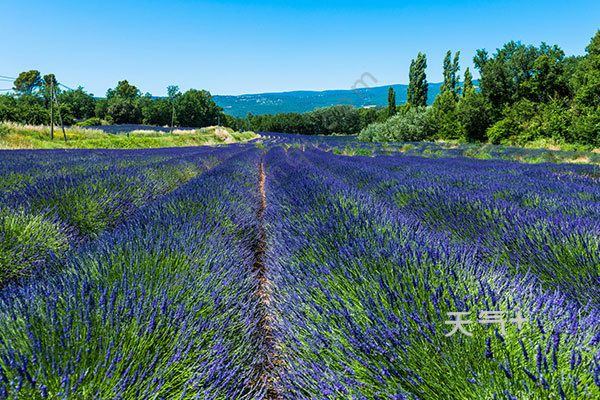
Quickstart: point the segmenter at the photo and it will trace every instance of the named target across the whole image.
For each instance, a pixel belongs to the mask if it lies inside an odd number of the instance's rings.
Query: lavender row
[[[129,222],[85,245],[66,259],[54,260],[61,273],[50,273],[42,279],[33,279],[5,288],[0,294],[0,398],[171,399],[228,399],[263,398],[264,384],[259,370],[261,342],[255,299],[256,281],[252,271],[254,256],[252,248],[257,236],[258,186],[258,165],[261,154],[256,150],[248,150],[166,195],[133,216]]]
[[[507,162],[460,159],[444,159],[434,160],[415,157],[378,157],[367,162],[358,158],[337,157],[338,163],[330,163],[335,156],[323,158],[318,152],[306,153],[309,157],[339,179],[348,182],[377,197],[379,201],[413,216],[432,229],[446,233],[453,241],[467,244],[478,249],[481,256],[505,264],[513,271],[532,271],[548,288],[560,288],[563,293],[585,306],[590,301],[600,306],[600,247],[597,239],[600,235],[600,191],[596,178],[588,174],[590,166],[540,164],[528,165]]]
[[[205,148],[192,151],[188,150],[179,155],[167,148],[163,153],[153,152],[152,162],[141,162],[139,154],[132,152],[74,152],[68,157],[59,157],[55,154],[40,153],[34,162],[30,153],[22,152],[10,153],[11,162],[4,162],[5,166],[11,165],[11,172],[22,171],[21,176],[28,176],[33,182],[27,182],[13,190],[0,193],[0,283],[16,276],[32,272],[51,252],[60,255],[77,243],[96,237],[102,232],[118,224],[144,205],[161,195],[167,193],[183,183],[213,167],[241,149]],[[46,176],[46,169],[64,171],[60,174]]]
[[[472,243],[455,239],[455,235],[419,215],[419,206],[399,207],[393,196],[383,196],[363,181],[351,178],[353,169],[359,177],[364,167],[383,188],[389,168],[398,160],[346,163],[347,158],[319,152],[284,151],[280,148],[269,151],[265,159],[267,204],[265,216],[268,230],[267,265],[272,286],[277,339],[282,358],[281,367],[275,374],[283,397],[293,399],[324,399],[355,398],[360,399],[501,398],[596,397],[600,395],[600,341],[598,308],[592,301],[585,304],[562,287],[545,288],[537,275],[523,271],[513,271],[508,264],[482,256],[482,249]],[[507,318],[516,318],[519,310],[528,321],[520,327],[507,323],[504,332],[498,324],[471,324],[466,327],[473,336],[459,334],[447,338],[449,312],[467,312],[473,318],[486,311],[501,311]],[[390,188],[412,179],[410,174],[402,174],[403,165],[396,165],[398,169]],[[451,167],[438,160],[423,160],[441,175]],[[338,175],[343,169],[350,175],[347,182]]]

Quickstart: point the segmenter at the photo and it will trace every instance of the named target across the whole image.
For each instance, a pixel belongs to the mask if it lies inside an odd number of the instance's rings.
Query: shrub
[[[521,145],[541,137],[541,122],[538,109],[538,105],[528,100],[522,100],[506,108],[503,113],[504,117],[488,129],[487,136],[492,144],[516,144]]]
[[[91,117],[93,118],[90,118],[85,121],[80,122],[75,125],[79,126],[98,126],[102,125],[102,121],[100,118],[96,117]]]
[[[412,108],[405,114],[392,117],[385,124],[388,131],[387,136],[385,141],[396,141],[405,142],[420,141],[432,138],[434,130],[434,122],[431,109],[419,108]]]
[[[383,123],[378,122],[370,124],[366,127],[360,132],[358,137],[360,141],[367,142],[373,142],[374,138],[377,133],[377,132],[381,130],[383,126]]]
[[[433,138],[434,127],[431,109],[419,108],[412,108],[404,114],[396,115],[390,118],[385,123],[375,123],[368,126],[359,134],[360,141],[386,142],[400,142],[421,141]]]

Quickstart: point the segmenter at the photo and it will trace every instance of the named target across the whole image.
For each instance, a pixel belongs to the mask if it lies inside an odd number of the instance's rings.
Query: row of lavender
[[[118,224],[147,203],[218,164],[240,150],[220,148],[189,148],[136,151],[5,151],[0,158],[0,284],[17,276],[29,273],[43,262],[50,254],[61,255],[75,244],[96,237],[102,232]]]
[[[258,175],[261,152],[255,149],[246,149],[205,174],[193,179],[134,214],[129,221],[72,251],[59,261],[61,271],[4,288],[0,297],[0,398],[163,399],[238,399],[263,397],[266,383],[261,374],[261,339],[255,297],[257,286],[253,270],[254,254],[252,250],[258,234]]]
[[[553,150],[542,148],[527,148],[511,146],[471,143],[429,142],[400,142],[382,143],[360,142],[356,136],[336,136],[306,135],[265,132],[259,132],[261,137],[273,144],[288,146],[314,146],[323,150],[349,154],[378,155],[407,155],[439,158],[450,157],[470,157],[488,159],[499,159],[535,163],[544,162],[553,163],[570,162],[588,162],[600,164],[600,153],[589,151]],[[595,171],[596,176],[600,176],[600,170],[596,166]]]
[[[598,249],[600,192],[595,178],[588,176],[587,167],[539,165],[535,166],[461,159],[431,159],[396,157],[348,158],[318,151],[275,148],[265,155],[267,206],[264,220],[268,230],[267,269],[272,286],[277,344],[281,360],[273,375],[284,398],[356,399],[595,398],[600,396],[600,308],[598,292],[600,256]],[[457,317],[468,321],[449,337]]]

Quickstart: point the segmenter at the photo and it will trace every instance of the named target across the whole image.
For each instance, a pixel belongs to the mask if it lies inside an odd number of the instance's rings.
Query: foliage
[[[469,142],[478,142],[485,141],[486,137],[486,130],[489,125],[489,119],[488,104],[482,94],[471,87],[467,86],[467,81],[465,77],[465,84],[463,88],[463,96],[458,103],[456,111],[462,138]],[[464,75],[467,76],[468,68]]]
[[[87,119],[93,117],[95,114],[95,100],[92,94],[86,93],[81,86],[74,90],[62,91],[58,96],[58,100],[60,103],[68,106],[72,113],[74,119]]]
[[[133,101],[133,100],[121,97],[115,97],[108,100],[109,104],[108,105],[106,115],[111,118],[113,122],[117,124],[134,123],[142,123],[142,113],[138,106],[138,103]]]
[[[433,137],[435,129],[434,116],[431,109],[413,107],[401,114],[392,117],[383,123],[378,123],[372,124],[362,130],[359,136],[359,140],[365,141],[384,142],[407,142],[426,140]]]
[[[394,87],[390,87],[388,91],[388,110],[387,108],[388,117],[391,117],[396,114],[397,111],[396,106],[396,94],[393,88]]]
[[[121,125],[113,126],[98,126],[89,124],[103,122],[93,118],[86,124],[75,127],[66,127],[67,142],[62,141],[62,132],[56,126],[54,140],[50,140],[50,126],[25,126],[13,123],[0,123],[0,149],[59,149],[63,148],[76,149],[91,149],[95,148],[114,149],[140,149],[147,148],[203,146],[230,143],[243,142],[254,139],[258,136],[252,132],[229,132],[224,134],[222,127],[218,133],[215,129],[191,129],[187,130],[175,129],[172,134],[168,134],[169,130],[150,126],[125,126]]]
[[[106,98],[110,100],[111,99],[117,97],[122,99],[133,100],[140,97],[141,93],[139,89],[133,85],[129,84],[128,80],[122,80],[124,81],[119,81],[115,89],[110,89],[107,91]]]
[[[484,49],[478,50],[473,60],[481,75],[478,88],[474,87],[472,74],[466,68],[462,92],[460,100],[456,74],[459,68],[457,51],[453,62],[451,50],[447,53],[444,62],[444,84],[432,107],[434,124],[438,139],[448,140],[487,141],[496,144],[515,144],[522,145],[542,140],[552,140],[557,143],[596,146],[600,143],[600,127],[598,123],[600,116],[600,31],[598,31],[586,49],[587,54],[582,57],[567,57],[559,46],[542,43],[538,46],[525,45],[520,42],[511,41],[491,55]],[[377,136],[387,141],[391,135],[375,135],[375,131],[384,126],[377,125],[372,129],[367,129],[361,137],[371,141]],[[417,76],[424,76],[414,59],[410,70],[411,82],[418,82]],[[453,93],[458,103],[453,103],[446,92]],[[411,87],[419,87],[414,83]]]
[[[453,62],[451,59],[452,52],[449,50],[446,55],[443,62],[443,71],[444,81],[441,88],[440,95],[446,91],[450,91],[455,97],[458,97],[460,89],[459,84],[460,76],[459,78],[458,72],[460,69],[459,63],[460,51],[456,52]]]
[[[33,95],[41,88],[43,82],[39,71],[35,70],[31,70],[26,72],[21,72],[17,78],[14,82],[13,90],[15,90],[18,94]]]
[[[178,121],[182,126],[199,127],[215,125],[222,109],[215,104],[209,91],[190,89],[181,96],[175,103],[175,110]]]
[[[91,126],[97,126],[102,125],[102,121],[101,119],[96,117],[92,117],[84,121],[79,122],[75,125],[78,126],[84,126],[82,127]]]
[[[431,109],[432,116],[434,123],[434,128],[436,138],[444,140],[453,139],[457,139],[461,137],[460,121],[459,121],[457,113],[457,100],[456,93],[449,89],[447,89],[437,96]]]
[[[464,78],[462,90],[462,96],[464,97],[472,90],[474,90],[473,77],[468,67],[467,67],[464,74]]]
[[[426,78],[426,72],[427,62],[426,55],[419,52],[417,58],[412,60],[411,62],[409,74],[409,85],[407,92],[408,103],[412,106],[419,107],[425,107],[427,104],[427,100],[428,84]]]
[[[366,126],[375,121],[387,119],[388,109],[377,110],[373,108],[354,108],[349,105],[339,105],[331,107],[319,108],[307,113],[282,113],[274,115],[269,114],[256,116],[250,114],[245,118],[235,118],[226,116],[226,125],[234,130],[251,129],[255,131],[266,132],[292,133],[312,135],[331,135],[336,133],[345,134],[357,134]]]

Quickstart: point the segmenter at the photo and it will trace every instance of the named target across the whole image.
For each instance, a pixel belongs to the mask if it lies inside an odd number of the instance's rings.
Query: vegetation
[[[127,134],[110,134],[97,129],[91,129],[83,127],[69,127],[66,131],[67,141],[59,140],[50,140],[50,126],[41,126],[23,125],[7,122],[9,123],[0,123],[0,149],[42,149],[65,148],[92,148],[125,149],[196,146],[221,144],[248,141],[258,137],[254,132],[235,132],[231,129],[216,127],[207,128],[203,130],[181,130],[175,129],[172,134],[157,131],[147,130],[134,131]]]
[[[140,90],[126,80],[120,81],[115,88],[107,91],[106,98],[96,99],[93,94],[86,93],[81,86],[74,90],[62,90],[54,75],[50,74],[41,79],[39,71],[33,70],[21,73],[15,81],[13,89],[16,94],[0,95],[0,121],[9,121],[33,125],[50,124],[50,86],[54,84],[64,123],[70,125],[93,118],[97,118],[111,124],[140,124],[160,126],[191,127],[199,127],[217,125],[220,120],[228,120],[220,107],[216,105],[209,91],[192,89],[182,94],[176,86],[168,86],[169,96],[165,98],[157,98],[148,93],[142,95]]]
[[[274,115],[270,114],[255,116],[250,113],[244,118],[226,116],[225,125],[235,130],[245,129],[260,132],[268,132],[291,133],[311,135],[357,134],[371,123],[379,121],[385,121],[388,115],[388,109],[362,108],[355,108],[349,105],[337,105],[332,107],[318,108],[310,112],[302,113],[282,113]]]
[[[567,57],[558,46],[543,43],[537,47],[511,41],[491,55],[484,49],[478,51],[473,61],[481,76],[476,83],[469,68],[465,69],[462,86],[460,77],[459,52],[448,51],[443,62],[444,81],[432,105],[428,108],[427,56],[422,52],[411,62],[406,105],[397,106],[395,88],[388,88],[388,108],[356,108],[350,105],[340,105],[315,109],[304,113],[285,113],[240,117],[226,116],[208,91],[191,89],[182,94],[177,86],[169,86],[167,98],[157,98],[148,93],[144,94],[126,80],[122,80],[100,100],[79,87],[75,90],[62,90],[53,74],[42,76],[39,71],[33,70],[21,73],[14,83],[15,94],[0,96],[0,120],[35,125],[50,124],[49,86],[54,84],[58,92],[57,98],[65,124],[95,125],[103,121],[109,124],[141,124],[158,126],[199,127],[221,124],[236,131],[258,131],[316,135],[359,134],[362,141],[455,140],[466,142],[489,142],[493,144],[520,145],[547,139],[558,143],[600,146],[600,30],[580,57]]]
[[[408,120],[403,123],[391,118],[363,129],[359,139],[366,141],[402,141],[411,136],[415,123],[422,124],[421,131],[426,133],[423,140],[459,140],[465,142],[489,142],[493,144],[520,145],[547,140],[557,143],[589,145],[595,147],[600,146],[600,30],[586,49],[586,55],[581,57],[567,57],[559,47],[543,43],[538,47],[511,41],[491,55],[485,50],[479,50],[474,58],[474,62],[480,73],[479,85],[475,89],[472,75],[469,70],[465,70],[463,86],[459,88],[459,51],[451,62],[452,52],[448,52],[444,60],[444,84],[430,109],[424,110],[423,90],[426,86],[424,67],[426,59],[421,53],[411,65],[410,73],[409,104],[416,111],[402,114]]]
[[[422,107],[426,106],[427,102],[428,84],[426,78],[426,70],[427,64],[426,55],[419,52],[416,60],[412,60],[409,73],[409,85],[407,95],[409,104],[416,107]]]

